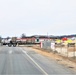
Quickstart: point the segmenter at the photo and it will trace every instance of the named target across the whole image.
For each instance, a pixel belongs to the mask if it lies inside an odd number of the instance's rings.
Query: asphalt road
[[[12,47],[2,46],[4,47],[0,47],[0,75],[76,75],[76,73],[68,68],[65,67],[59,64],[55,61],[39,54],[30,49],[26,48],[24,49],[20,47]]]

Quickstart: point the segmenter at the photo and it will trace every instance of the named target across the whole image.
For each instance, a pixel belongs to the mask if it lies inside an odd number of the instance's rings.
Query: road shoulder
[[[76,63],[70,60],[65,57],[63,57],[57,54],[51,53],[53,52],[49,52],[43,51],[43,50],[39,48],[40,49],[33,47],[26,47],[30,49],[31,49],[40,54],[47,57],[52,59],[56,61],[57,63],[62,65],[76,72]],[[26,48],[24,47],[23,47],[24,49]]]

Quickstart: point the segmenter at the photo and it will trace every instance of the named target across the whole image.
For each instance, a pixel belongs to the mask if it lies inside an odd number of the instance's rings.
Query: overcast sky
[[[41,35],[47,35],[48,32],[48,35],[61,35],[72,34],[76,34],[76,0],[0,0],[0,35],[4,37],[9,36],[19,36],[23,33],[25,33],[27,35],[38,35],[36,34]]]

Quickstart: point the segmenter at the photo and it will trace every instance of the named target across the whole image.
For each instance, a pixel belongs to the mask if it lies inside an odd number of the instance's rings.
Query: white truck
[[[6,38],[7,39],[2,39],[1,44],[2,45],[8,45],[9,47],[14,46],[12,47],[16,47],[17,43],[17,38],[15,37],[13,37],[8,39]]]

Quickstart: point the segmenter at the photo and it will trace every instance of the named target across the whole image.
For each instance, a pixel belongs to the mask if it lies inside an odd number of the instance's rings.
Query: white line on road
[[[35,60],[26,53],[26,51],[23,51],[23,53],[25,53],[35,65],[46,75],[49,75],[44,71],[45,70],[41,68]]]
[[[9,54],[12,54],[12,50],[11,51],[10,49]]]

